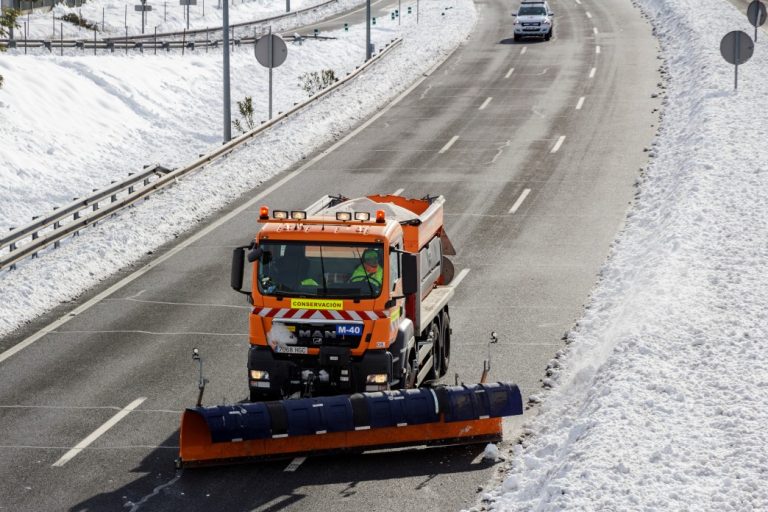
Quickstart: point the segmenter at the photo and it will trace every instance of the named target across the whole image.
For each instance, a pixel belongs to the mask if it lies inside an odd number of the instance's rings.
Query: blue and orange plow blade
[[[180,434],[179,467],[186,467],[234,463],[347,451],[357,452],[397,447],[484,443],[501,441],[502,429],[501,417],[523,414],[522,398],[517,385],[507,383],[492,383],[469,386],[452,386],[326,397],[208,407],[189,408],[183,413]]]

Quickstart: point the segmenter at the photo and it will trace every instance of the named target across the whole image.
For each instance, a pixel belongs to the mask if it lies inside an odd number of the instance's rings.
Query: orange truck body
[[[454,291],[448,284],[454,271],[444,255],[455,253],[444,231],[442,196],[410,199],[394,195],[373,195],[355,199],[325,196],[302,212],[261,209],[259,222],[263,225],[251,245],[251,292],[241,291],[242,275],[234,277],[244,263],[245,247],[236,250],[233,262],[233,287],[248,295],[253,307],[249,320],[249,386],[252,401],[311,394],[336,394],[413,387],[446,373],[450,352],[450,322],[447,303]],[[376,253],[381,271],[350,284],[355,258],[360,257],[360,268],[364,268],[361,254]],[[279,263],[292,258],[290,269],[279,272]],[[297,269],[306,270],[306,275],[289,275]]]

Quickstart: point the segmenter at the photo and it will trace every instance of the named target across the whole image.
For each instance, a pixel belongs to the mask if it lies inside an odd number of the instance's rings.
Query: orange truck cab
[[[251,401],[270,400],[293,396],[329,395],[414,387],[446,374],[450,357],[450,323],[448,303],[453,294],[453,267],[444,255],[455,254],[443,228],[443,196],[408,199],[393,195],[375,195],[353,199],[337,196],[324,196],[304,211],[261,208],[259,221],[262,225],[253,243],[234,250],[231,281],[233,289],[247,295],[252,306],[249,325],[248,381]],[[243,290],[244,275],[250,272],[251,291]]]

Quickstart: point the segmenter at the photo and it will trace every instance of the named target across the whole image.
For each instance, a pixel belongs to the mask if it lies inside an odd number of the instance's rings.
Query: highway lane
[[[561,0],[552,4],[557,13],[556,37],[548,43],[529,41],[512,45],[509,7],[495,1],[478,2],[479,20],[471,40],[409,94],[341,146],[263,198],[266,205],[301,208],[321,193],[340,192],[350,195],[406,189],[404,195],[444,194],[447,198],[448,231],[458,249],[457,269],[470,269],[451,308],[454,333],[452,371],[468,382],[477,380],[489,330],[498,330],[502,342],[494,348],[494,378],[518,381],[526,396],[538,392],[546,363],[562,346],[561,336],[577,319],[633,194],[632,186],[657,120],[651,111],[659,102],[649,98],[657,83],[655,44],[648,27],[627,1],[605,2]],[[273,510],[286,509],[389,510],[416,504],[424,510],[460,509],[475,503],[477,489],[498,474],[498,467],[478,460],[479,448],[462,448],[308,459],[294,472],[285,472],[286,462],[180,472],[173,471],[179,411],[194,402],[196,373],[190,357],[193,346],[202,349],[210,383],[205,402],[233,402],[245,396],[247,305],[228,288],[230,249],[251,238],[259,202],[3,363],[0,373],[0,461],[0,507],[5,510]],[[144,401],[81,452],[55,467],[65,454],[121,410],[145,397]],[[51,314],[22,333],[2,342],[7,347],[53,318]]]

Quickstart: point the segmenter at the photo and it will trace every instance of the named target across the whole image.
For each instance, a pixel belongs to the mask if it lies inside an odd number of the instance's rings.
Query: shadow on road
[[[409,504],[413,506],[426,496],[430,497],[428,502],[418,507],[420,512],[461,508],[463,501],[472,501],[477,491],[477,481],[487,481],[489,474],[467,479],[466,473],[489,470],[495,463],[484,461],[472,463],[483,452],[483,445],[388,451],[365,454],[342,454],[308,458],[294,473],[285,471],[290,460],[260,462],[230,466],[173,470],[175,453],[165,449],[156,449],[146,456],[137,467],[127,471],[144,475],[126,485],[109,492],[96,495],[70,508],[71,512],[115,510],[132,511],[209,511],[213,510],[274,512],[285,510],[369,510],[393,510]],[[165,445],[172,445],[179,439],[177,433],[167,439]]]

